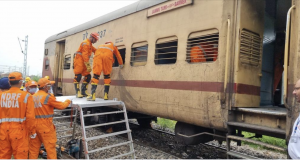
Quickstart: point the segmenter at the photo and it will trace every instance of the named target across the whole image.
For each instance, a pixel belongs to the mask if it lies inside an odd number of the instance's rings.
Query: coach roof
[[[137,2],[117,10],[97,18],[93,20],[87,22],[75,27],[59,33],[50,37],[46,39],[45,43],[51,42],[68,36],[78,33],[105,23],[134,13],[156,5],[165,2],[169,0],[150,0],[152,1],[146,0],[141,0]]]

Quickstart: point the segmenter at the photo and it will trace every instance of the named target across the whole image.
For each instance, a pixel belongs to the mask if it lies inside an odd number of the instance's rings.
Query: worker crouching
[[[29,158],[32,159],[37,159],[39,154],[39,150],[41,145],[41,143],[43,143],[47,152],[47,159],[57,159],[56,148],[56,142],[57,142],[55,126],[54,127],[53,120],[54,108],[60,109],[64,109],[69,106],[69,105],[71,101],[69,100],[64,101],[66,102],[58,102],[54,96],[48,93],[50,91],[51,87],[51,82],[45,78],[41,78],[38,82],[39,91],[33,95],[33,97],[35,105],[35,116],[37,125],[36,129],[37,133],[37,137],[34,139],[30,139],[29,154]]]

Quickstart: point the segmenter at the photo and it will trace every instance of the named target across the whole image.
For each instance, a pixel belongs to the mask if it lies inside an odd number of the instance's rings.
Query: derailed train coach
[[[73,57],[80,43],[93,32],[99,32],[100,40],[94,45],[95,47],[108,41],[114,42],[122,56],[125,66],[122,70],[118,68],[117,60],[113,65],[111,89],[108,96],[124,101],[129,111],[138,117],[140,123],[149,123],[150,117],[162,117],[178,121],[175,130],[179,139],[183,139],[187,144],[203,142],[212,139],[205,136],[191,136],[203,132],[217,135],[237,137],[241,136],[241,131],[256,132],[256,136],[265,135],[288,139],[293,122],[298,115],[298,109],[292,94],[294,84],[299,76],[298,68],[299,34],[299,19],[300,13],[296,8],[300,7],[300,1],[288,0],[219,0],[215,1],[207,0],[182,0],[170,1],[164,0],[150,1],[142,0],[133,4],[52,36],[46,39],[43,68],[43,76],[49,75],[53,79],[58,82],[54,88],[56,95],[74,95],[75,91],[73,87]],[[103,75],[101,75],[96,97],[103,97]],[[93,63],[91,58],[89,63]]]

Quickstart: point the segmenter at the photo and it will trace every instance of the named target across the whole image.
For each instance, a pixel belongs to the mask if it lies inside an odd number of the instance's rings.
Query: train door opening
[[[276,1],[272,0],[266,0],[265,14],[264,19],[264,26],[263,45],[262,68],[262,72],[260,94],[260,106],[282,106],[283,100],[283,90],[282,88],[283,84],[283,80],[282,82],[284,69],[283,67],[284,63],[285,32],[286,28],[286,18],[287,12],[291,5],[291,1],[277,0]]]
[[[63,94],[62,85],[63,71],[64,67],[64,63],[65,45],[65,40],[64,40],[56,43],[56,55],[55,68],[54,79],[56,83],[55,84],[53,88],[54,92],[54,94],[58,96],[62,96]]]

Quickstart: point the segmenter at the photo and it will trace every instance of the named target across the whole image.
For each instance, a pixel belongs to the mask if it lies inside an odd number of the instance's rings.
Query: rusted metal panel
[[[261,114],[272,115],[277,116],[286,117],[287,113],[287,112],[286,108],[282,108],[274,106],[271,106],[269,107],[252,108],[237,108],[238,111],[255,113],[257,114]]]

